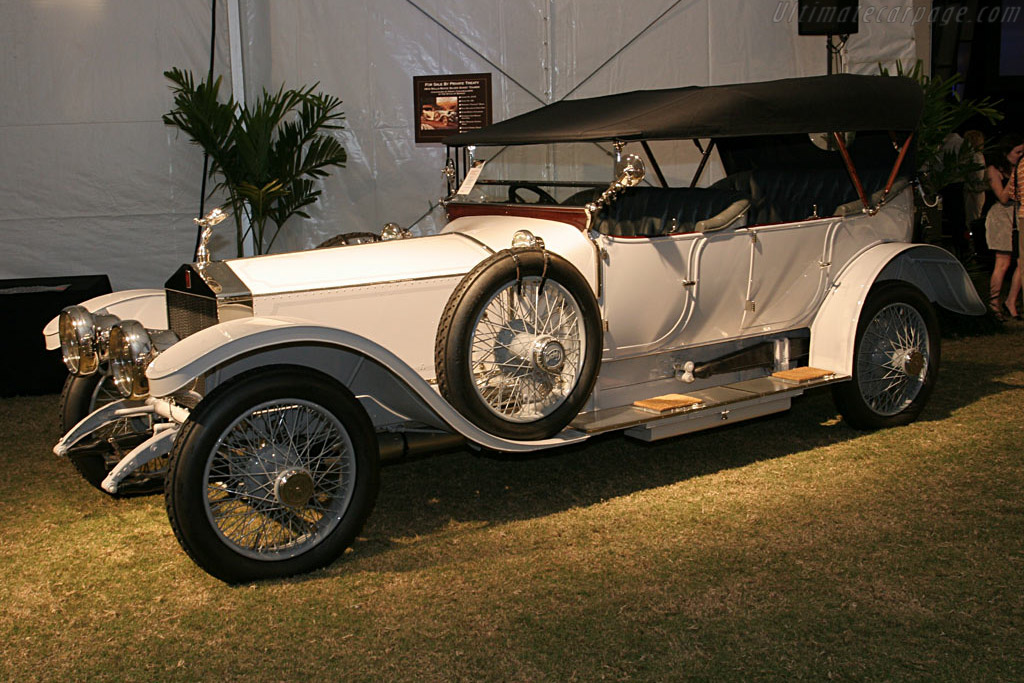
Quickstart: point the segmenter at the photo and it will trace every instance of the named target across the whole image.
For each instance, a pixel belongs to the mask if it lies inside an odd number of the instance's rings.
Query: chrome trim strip
[[[456,231],[454,231],[450,234],[458,235],[469,240],[473,242],[484,249],[492,255],[496,253],[493,249],[479,239],[467,234]]]
[[[259,295],[262,298],[286,295],[300,294],[320,292],[386,285],[451,278],[463,278],[469,271],[464,272],[427,276],[414,278],[375,281],[344,285],[340,285],[318,288],[309,288],[285,290],[270,292]]]

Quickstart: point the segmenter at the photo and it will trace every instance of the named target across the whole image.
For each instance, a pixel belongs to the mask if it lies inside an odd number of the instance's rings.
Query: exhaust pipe
[[[458,434],[443,432],[428,432],[410,431],[408,432],[383,432],[377,434],[379,447],[379,456],[381,464],[393,464],[424,455],[456,449],[462,446],[466,443],[465,437]]]

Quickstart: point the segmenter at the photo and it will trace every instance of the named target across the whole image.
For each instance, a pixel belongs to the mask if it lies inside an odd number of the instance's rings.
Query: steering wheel
[[[581,207],[586,205],[587,203],[595,201],[602,193],[603,189],[594,187],[581,190],[575,193],[563,201],[561,205],[570,206],[577,206]]]
[[[508,198],[510,203],[521,204],[559,204],[554,197],[534,183],[518,182],[510,185],[508,192]],[[537,199],[531,202],[519,194],[519,190],[529,190],[537,195]]]

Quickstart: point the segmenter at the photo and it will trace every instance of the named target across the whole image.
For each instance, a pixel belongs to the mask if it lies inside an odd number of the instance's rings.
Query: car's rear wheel
[[[435,348],[435,367],[442,395],[467,418],[487,432],[510,439],[531,440],[547,438],[557,433],[576,416],[591,393],[600,363],[602,338],[597,302],[585,278],[565,259],[540,249],[515,249],[496,253],[469,273],[451,295],[441,320]]]
[[[325,376],[299,368],[280,367],[244,374],[205,398],[183,426],[172,452],[165,502],[172,527],[183,549],[208,573],[229,583],[283,577],[323,567],[336,560],[355,539],[373,507],[378,487],[378,446],[370,419],[350,391]]]
[[[122,457],[152,434],[151,418],[147,417],[119,418],[104,426],[70,449],[67,456],[80,475],[90,484],[100,490],[102,482]],[[66,433],[80,421],[98,408],[122,398],[110,375],[103,370],[86,376],[68,375],[60,399],[59,417],[62,433]],[[167,464],[167,456],[161,456],[147,463],[127,477],[120,485],[116,497],[123,497],[152,494],[162,490]]]
[[[869,294],[861,313],[855,343],[852,381],[834,386],[834,397],[840,412],[850,425],[859,429],[876,429],[906,424],[916,419],[923,409],[934,387],[940,360],[940,337],[936,313],[928,300],[917,288],[902,282],[886,282],[875,286]]]

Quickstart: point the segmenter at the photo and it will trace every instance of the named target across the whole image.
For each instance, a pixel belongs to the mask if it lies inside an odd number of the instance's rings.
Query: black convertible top
[[[444,144],[458,147],[470,145],[515,145],[556,142],[712,138],[836,131],[865,131],[876,130],[909,131],[916,128],[924,102],[920,86],[910,78],[839,74],[752,83],[701,87],[695,86],[657,90],[643,90],[598,97],[561,101],[478,130],[445,137]]]

